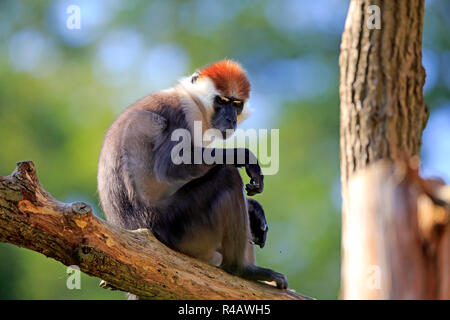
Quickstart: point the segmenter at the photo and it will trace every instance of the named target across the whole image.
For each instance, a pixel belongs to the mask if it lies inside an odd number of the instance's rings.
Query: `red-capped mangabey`
[[[184,79],[175,87],[146,96],[132,105],[112,124],[105,137],[99,161],[98,180],[98,189],[101,203],[108,222],[128,229],[149,228],[158,239],[169,247],[222,268],[230,273],[252,280],[275,281],[278,288],[287,288],[288,284],[285,275],[269,269],[256,266],[252,242],[264,246],[267,230],[267,225],[263,209],[256,200],[245,198],[242,179],[237,168],[244,166],[252,181],[246,187],[248,196],[263,192],[263,175],[255,156],[247,149],[233,149],[234,164],[207,164],[203,162],[199,164],[174,164],[171,157],[172,148],[180,142],[171,140],[172,131],[183,127],[193,133],[194,121],[201,121],[204,130],[212,128],[218,129],[225,138],[228,131],[234,131],[237,125],[249,115],[247,101],[249,97],[250,85],[245,73],[239,64],[231,60],[223,60],[203,68],[190,77]],[[217,155],[216,150],[203,145],[192,146],[192,152],[199,149]],[[238,162],[238,154],[243,151],[244,161]]]

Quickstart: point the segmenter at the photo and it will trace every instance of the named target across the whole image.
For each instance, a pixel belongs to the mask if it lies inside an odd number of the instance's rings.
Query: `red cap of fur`
[[[237,98],[238,99],[249,99],[250,85],[245,72],[239,63],[228,59],[224,59],[208,66],[202,69],[199,74],[199,78],[203,77],[207,77],[211,79],[215,85],[216,89],[220,91],[224,96]]]

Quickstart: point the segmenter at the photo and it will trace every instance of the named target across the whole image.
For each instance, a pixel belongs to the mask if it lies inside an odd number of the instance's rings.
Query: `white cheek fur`
[[[215,111],[213,105],[215,96],[219,94],[211,80],[207,78],[199,79],[193,83],[191,81],[191,77],[188,77],[181,80],[180,82],[189,93],[199,99],[205,108],[209,116]]]
[[[246,102],[244,105],[242,112],[237,117],[238,124],[239,124],[245,120],[250,116],[253,111],[254,110],[250,107],[249,102]]]

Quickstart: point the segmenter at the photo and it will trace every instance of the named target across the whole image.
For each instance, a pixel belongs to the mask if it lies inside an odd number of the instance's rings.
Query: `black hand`
[[[260,168],[259,164],[247,164],[245,167],[247,173],[250,178],[250,183],[246,185],[246,189],[247,193],[248,196],[252,196],[259,193],[262,193],[264,189],[264,177]]]

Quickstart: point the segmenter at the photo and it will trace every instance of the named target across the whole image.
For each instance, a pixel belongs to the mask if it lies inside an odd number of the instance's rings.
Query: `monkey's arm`
[[[156,156],[155,169],[155,173],[160,181],[174,182],[175,181],[189,181],[202,176],[208,172],[213,167],[217,165],[233,165],[237,167],[245,167],[247,173],[251,179],[249,184],[246,185],[247,194],[250,196],[263,192],[264,184],[264,177],[256,157],[249,149],[243,148],[225,149],[209,148],[192,146],[188,159],[188,163],[175,164],[172,160],[172,149],[180,142],[167,139],[165,143],[158,149],[159,155]],[[206,155],[215,161],[205,161]]]
[[[245,167],[246,172],[251,179],[249,184],[246,185],[247,195],[251,196],[258,193],[262,193],[264,188],[264,177],[256,157],[249,149],[245,148],[222,149],[212,148],[202,148],[203,154],[207,154],[217,161],[222,164],[229,164],[233,165],[237,167]]]
[[[247,174],[250,178],[250,183],[246,185],[247,196],[252,196],[259,193],[262,193],[264,189],[264,177],[258,161],[256,157],[249,149],[245,148],[235,148],[233,149],[224,149],[224,157],[223,161],[229,164],[230,157],[228,154],[229,151],[233,151],[231,153],[233,162],[232,162],[235,166],[240,167],[244,166]]]
[[[129,153],[131,147],[132,148],[142,149],[142,142],[147,141],[156,141],[158,137],[162,135],[164,130],[167,126],[167,120],[163,117],[151,111],[145,110],[137,110],[129,113],[124,121],[123,126],[122,142],[123,142],[122,148],[126,148]]]

